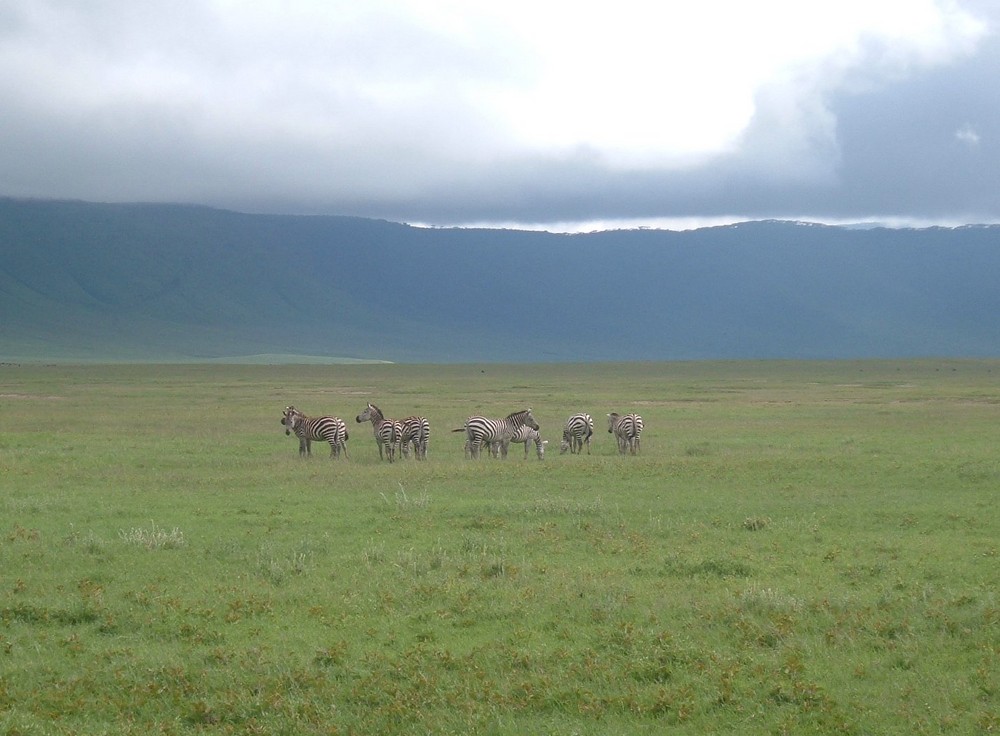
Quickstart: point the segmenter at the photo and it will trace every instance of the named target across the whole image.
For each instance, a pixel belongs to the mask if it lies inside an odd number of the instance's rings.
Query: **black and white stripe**
[[[634,455],[639,453],[640,447],[640,438],[643,427],[643,420],[638,414],[630,413],[622,416],[617,413],[610,413],[608,417],[608,432],[613,434],[616,438],[620,455],[627,453]]]
[[[403,457],[408,457],[409,445],[413,445],[414,455],[417,460],[426,459],[430,433],[430,423],[424,416],[411,416],[400,420],[401,428],[399,439],[400,451]]]
[[[564,427],[560,449],[560,454],[565,454],[567,450],[574,454],[581,453],[585,443],[587,449],[587,454],[591,454],[591,438],[593,434],[593,419],[588,413],[579,413],[569,417]]]
[[[547,445],[548,441],[541,438],[539,431],[526,425],[521,425],[508,442],[498,442],[494,443],[493,454],[496,455],[496,447],[498,446],[503,457],[507,457],[509,443],[523,443],[525,459],[528,457],[529,449],[532,442],[534,443],[538,460],[544,459],[545,446]]]
[[[492,419],[476,415],[468,418],[463,428],[452,430],[454,432],[466,431],[467,444],[471,457],[478,458],[482,447],[486,446],[488,450],[496,443],[508,443],[521,426],[527,426],[536,430],[540,427],[535,420],[530,409],[513,413],[502,419]]]
[[[346,423],[338,417],[332,416],[325,416],[310,418],[293,406],[287,406],[284,411],[281,422],[285,427],[286,435],[295,434],[299,439],[300,444],[299,449],[300,455],[311,455],[311,441],[327,441],[331,447],[331,457],[339,457],[341,452],[347,457],[347,441],[349,437]]]
[[[394,420],[386,418],[381,410],[375,405],[368,403],[366,408],[356,417],[356,422],[361,423],[365,421],[370,421],[373,428],[373,433],[378,446],[380,459],[387,459],[393,463],[395,448],[398,443],[402,427],[400,423]],[[383,455],[383,448],[386,454]]]

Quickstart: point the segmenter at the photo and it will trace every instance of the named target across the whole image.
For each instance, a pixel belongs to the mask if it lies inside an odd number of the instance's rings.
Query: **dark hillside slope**
[[[570,235],[505,230],[429,229],[356,218],[249,215],[192,206],[126,205],[0,200],[0,359],[51,358],[173,360],[271,353],[430,361],[517,361],[774,357],[797,358],[934,355],[975,356],[1000,355],[1000,291],[993,282],[1000,269],[1000,227],[911,230],[859,230],[781,222],[758,222],[681,233],[643,230]]]

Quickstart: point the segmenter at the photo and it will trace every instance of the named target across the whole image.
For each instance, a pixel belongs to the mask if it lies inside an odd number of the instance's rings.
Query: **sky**
[[[911,225],[1000,222],[1000,0],[688,0],[591,2],[442,0],[151,0],[0,0],[0,196],[113,202],[179,202],[264,213],[357,215],[432,226],[473,225],[578,230],[641,226],[678,228],[762,218]]]

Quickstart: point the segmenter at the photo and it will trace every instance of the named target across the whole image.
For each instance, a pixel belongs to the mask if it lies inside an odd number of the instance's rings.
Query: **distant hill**
[[[251,215],[200,207],[146,204],[121,205],[0,199],[0,360],[180,360],[349,359],[442,362],[1000,356],[1000,226],[908,230],[843,228],[775,221],[755,222],[683,232],[636,230],[572,235],[506,230],[417,228],[389,222],[345,217]]]

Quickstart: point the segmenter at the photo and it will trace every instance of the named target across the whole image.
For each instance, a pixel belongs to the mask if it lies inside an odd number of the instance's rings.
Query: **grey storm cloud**
[[[299,15],[228,10],[212,3],[72,3],[36,1],[0,4],[0,196],[190,202],[254,211],[347,214],[438,224],[477,222],[557,222],[698,217],[914,218],[959,221],[1000,221],[1000,45],[1000,7],[990,0],[950,4],[982,25],[979,33],[952,32],[951,40],[903,54],[888,40],[793,67],[755,90],[750,118],[738,136],[723,147],[675,161],[614,162],[595,145],[525,146],[510,137],[510,126],[484,99],[486,89],[503,99],[532,77],[535,57],[522,38],[482,16],[453,33],[408,22],[392,2],[341,5],[336,23],[327,22],[323,4],[293,4]],[[668,114],[681,115],[694,97],[663,99]],[[667,94],[651,86],[642,95]]]

